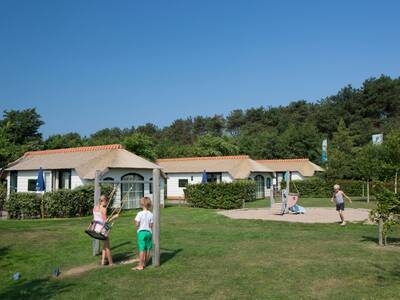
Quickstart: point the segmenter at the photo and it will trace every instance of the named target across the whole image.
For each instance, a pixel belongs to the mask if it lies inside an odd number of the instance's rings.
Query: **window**
[[[269,189],[271,188],[271,178],[269,177],[267,177],[266,182],[266,188]]]
[[[207,173],[207,182],[216,182],[218,183],[222,181],[222,173]]]
[[[126,194],[128,193],[127,199],[127,203],[124,205],[124,209],[131,209],[140,207],[140,200],[144,195],[144,177],[139,174],[134,173],[130,173],[121,177],[121,200],[125,198]]]
[[[28,191],[32,192],[36,191],[37,180],[35,179],[28,179]]]
[[[188,179],[179,179],[178,184],[179,187],[181,188],[185,188],[188,184]]]
[[[149,194],[152,194],[153,192],[153,186],[152,182],[150,183],[149,184]],[[150,178],[149,181],[152,181],[154,179]]]
[[[265,191],[264,189],[265,185],[265,181],[263,176],[261,175],[256,175],[254,178],[254,179],[256,183],[256,199],[261,199],[265,198]]]
[[[16,171],[11,171],[10,174],[10,193],[17,192],[17,186],[18,172]]]
[[[59,182],[58,180],[59,185],[58,188],[61,189],[71,189],[71,170],[60,170],[59,173],[59,178],[58,176]]]

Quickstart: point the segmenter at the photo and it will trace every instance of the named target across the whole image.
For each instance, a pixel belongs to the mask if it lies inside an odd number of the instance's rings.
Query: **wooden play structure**
[[[153,169],[153,181],[143,181],[139,180],[129,181],[124,180],[123,183],[133,184],[140,183],[151,183],[153,186],[152,200],[153,204],[153,215],[154,219],[153,228],[153,253],[152,258],[153,266],[160,266],[160,190],[160,179],[161,173],[160,169]],[[107,238],[112,227],[112,221],[105,223],[101,232],[94,232],[92,223],[85,232],[94,238],[92,247],[94,256],[99,253],[99,240],[103,240]],[[122,181],[116,181],[104,180],[101,178],[105,175],[99,170],[95,172],[94,191],[94,206],[97,205],[101,195],[101,184],[113,184],[114,186],[113,193],[116,186],[122,183]],[[121,211],[127,199],[122,199],[120,206],[116,208],[114,208],[108,220],[113,220]],[[130,193],[126,193],[127,196]]]

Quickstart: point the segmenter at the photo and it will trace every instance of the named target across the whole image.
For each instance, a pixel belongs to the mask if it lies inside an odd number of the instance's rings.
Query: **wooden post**
[[[274,186],[274,184],[272,184],[270,190],[270,208],[272,209],[273,206],[275,201],[274,200],[274,189],[275,191]]]
[[[379,219],[378,228],[378,242],[379,246],[383,246],[383,220],[381,219]]]
[[[100,180],[100,171],[98,170],[97,169],[95,173],[94,190],[94,206],[98,205],[99,200],[101,193],[101,187],[99,182]],[[93,256],[96,256],[99,252],[99,240],[95,239],[94,238],[92,243],[93,245]]]
[[[370,201],[370,197],[369,184],[369,180],[367,180],[367,203],[371,202]]]
[[[364,181],[362,181],[362,198],[366,197],[365,196],[364,187]]]
[[[286,198],[285,213],[288,213],[289,211],[288,206],[288,202],[290,190],[291,174],[291,173],[288,169],[287,174],[288,174],[287,181],[287,191]]]
[[[154,267],[160,266],[160,169],[153,169],[153,216],[154,220],[153,227],[153,252],[152,263]]]

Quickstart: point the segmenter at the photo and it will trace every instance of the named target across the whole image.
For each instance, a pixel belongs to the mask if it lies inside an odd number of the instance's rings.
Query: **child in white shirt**
[[[139,265],[133,269],[135,270],[143,270],[150,257],[150,251],[152,248],[152,236],[153,218],[153,214],[149,210],[152,206],[150,198],[144,197],[140,200],[140,204],[143,210],[136,215],[135,219],[135,223],[137,231],[137,238],[139,254]]]

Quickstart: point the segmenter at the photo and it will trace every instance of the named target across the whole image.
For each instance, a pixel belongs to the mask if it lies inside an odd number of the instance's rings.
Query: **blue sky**
[[[363,80],[383,74],[398,78],[400,71],[400,1],[209,1],[205,0],[159,1],[71,1],[37,1],[0,0],[0,110],[36,107],[46,123],[41,129],[45,136],[73,131],[87,135],[105,127],[129,127],[151,122],[161,126],[167,125],[176,118],[200,115],[226,114],[237,108],[284,105],[294,100],[316,101],[334,93],[347,84],[359,87]]]

